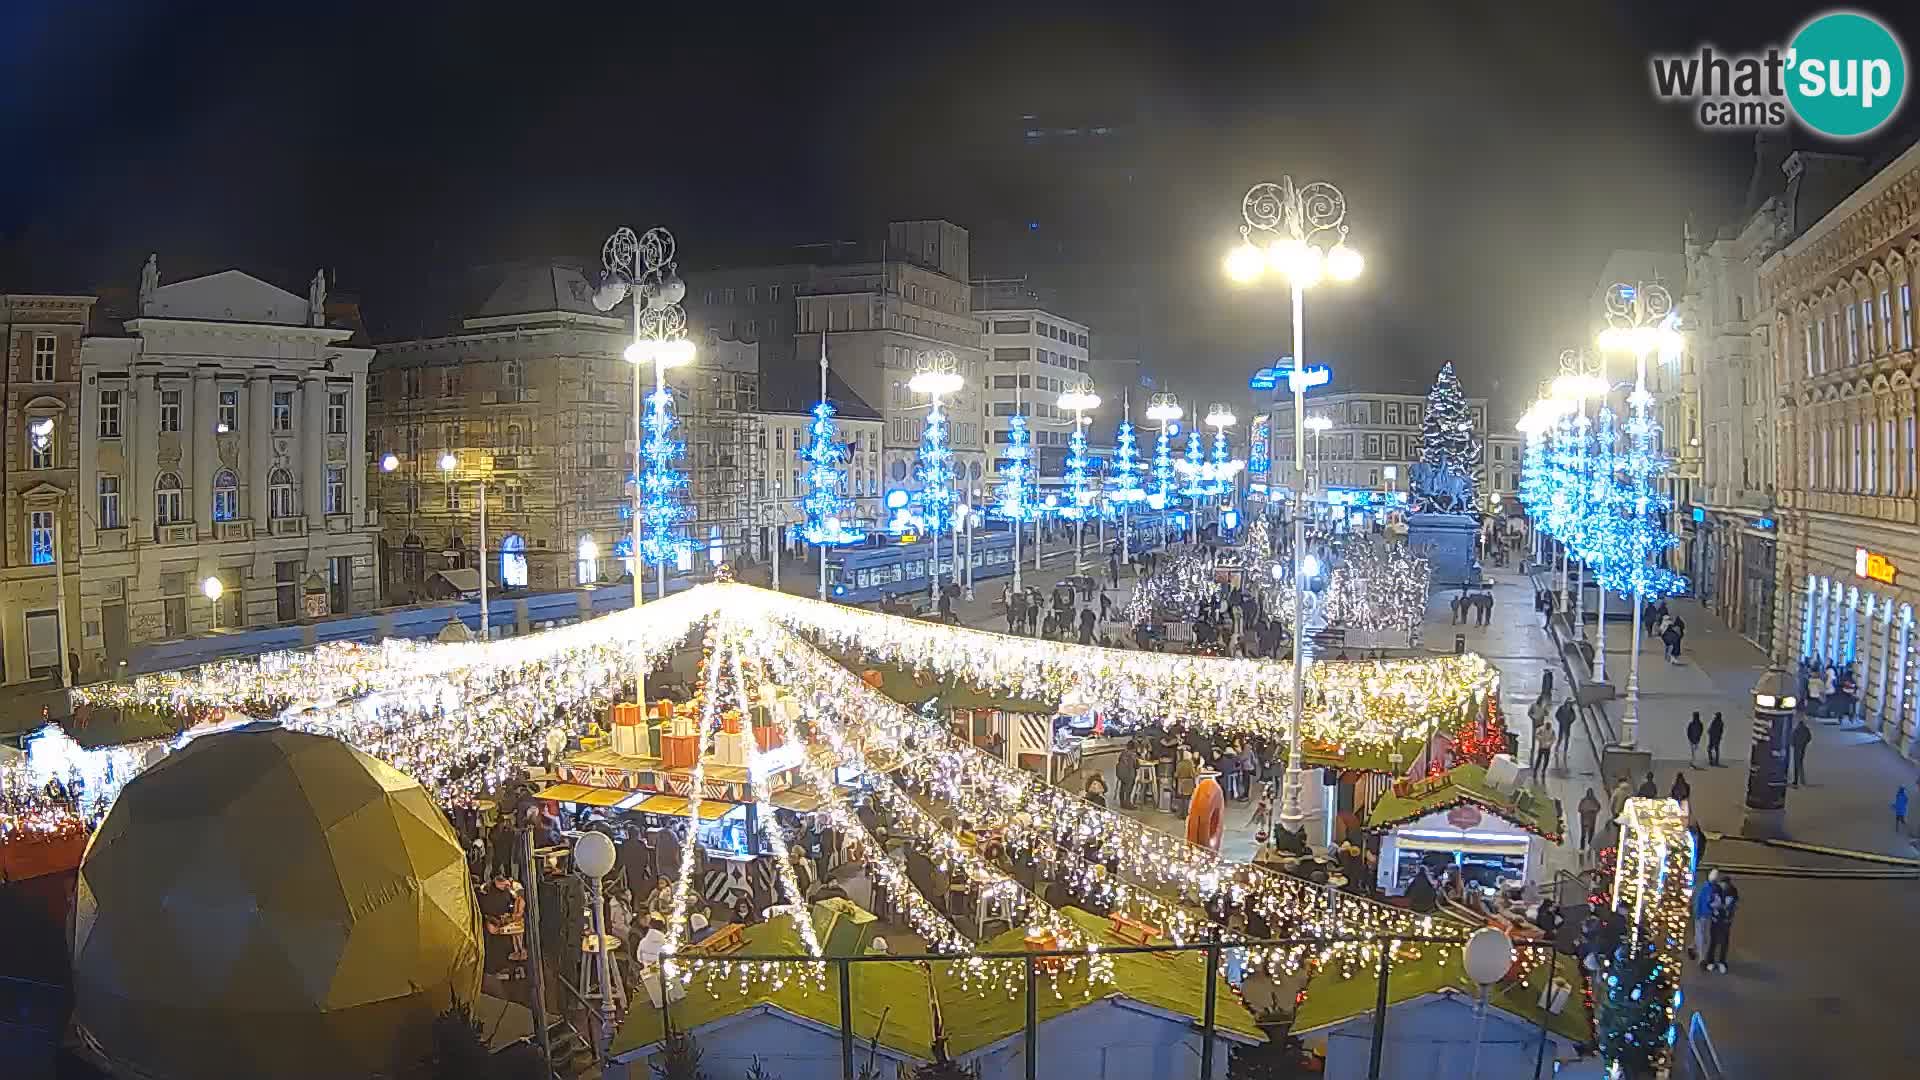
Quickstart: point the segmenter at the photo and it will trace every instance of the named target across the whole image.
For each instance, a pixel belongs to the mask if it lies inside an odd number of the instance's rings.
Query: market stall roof
[[[1382,746],[1350,746],[1342,753],[1333,748],[1315,744],[1308,740],[1304,747],[1304,762],[1309,767],[1328,767],[1398,776],[1406,773],[1410,767],[1419,761],[1422,753],[1427,749],[1428,740],[1415,738],[1402,741],[1398,748],[1399,762],[1393,760],[1393,748]],[[1279,760],[1284,763],[1288,747],[1283,742],[1276,749]]]
[[[1063,984],[1064,1001],[1043,987],[1038,1006],[1041,1023],[1104,997],[1123,997],[1155,1009],[1197,1019],[1205,1014],[1204,953],[1108,954],[1114,969],[1113,983],[1095,986],[1089,996],[1078,981]],[[849,964],[854,1030],[895,1051],[925,1061],[932,1056],[932,1032],[927,1000],[927,976],[917,965],[905,963]],[[673,1003],[672,1018],[678,1030],[695,1031],[709,1023],[764,1004],[837,1030],[840,1024],[838,986],[830,973],[826,989],[810,988],[804,979],[790,979],[777,991],[760,982],[743,994],[735,983],[724,980],[711,995],[696,977],[684,1000]],[[949,965],[934,963],[933,976],[947,1030],[949,1051],[959,1056],[997,1042],[1024,1029],[1025,1003],[1020,995],[965,989]],[[617,1056],[654,1044],[663,1037],[661,1012],[640,994],[612,1041],[611,1053]],[[747,928],[743,954],[805,954],[789,921],[781,919]],[[1266,1039],[1243,1004],[1222,984],[1216,1003],[1216,1022],[1223,1037],[1247,1043]],[[1060,911],[1091,939],[1109,945],[1127,944],[1111,933],[1109,919],[1065,907]],[[981,952],[1019,952],[1024,949],[1025,929],[1016,929],[981,944]]]
[[[599,788],[576,784],[561,783],[550,785],[534,793],[534,798],[601,807],[614,806],[633,796],[633,792],[616,789]]]
[[[1409,823],[1427,815],[1468,804],[1548,840],[1559,841],[1565,828],[1559,801],[1522,788],[1509,794],[1488,784],[1485,767],[1467,762],[1434,777],[1412,782],[1411,789],[1405,797],[1390,791],[1375,804],[1366,826],[1371,829],[1385,829]]]
[[[1523,982],[1496,985],[1489,994],[1489,1004],[1537,1026],[1544,1014],[1551,1032],[1581,1045],[1593,1040],[1592,1019],[1580,987],[1580,973],[1573,959],[1561,957],[1555,965],[1557,977],[1573,988],[1560,1014],[1548,1014],[1538,1004],[1550,965],[1539,962]],[[1378,996],[1378,975],[1371,965],[1349,978],[1329,968],[1308,981],[1304,1000],[1296,1013],[1291,1033],[1298,1037],[1372,1012]],[[1438,993],[1455,992],[1478,1001],[1478,988],[1467,976],[1457,952],[1444,960],[1431,950],[1419,958],[1403,960],[1393,965],[1388,984],[1389,1007]]]
[[[1058,700],[994,693],[956,679],[941,679],[931,676],[919,680],[908,669],[881,661],[835,656],[843,665],[858,675],[870,670],[878,672],[881,679],[880,691],[885,697],[916,708],[937,695],[943,705],[952,708],[995,709],[1003,711],[1044,715],[1054,715],[1058,708]]]

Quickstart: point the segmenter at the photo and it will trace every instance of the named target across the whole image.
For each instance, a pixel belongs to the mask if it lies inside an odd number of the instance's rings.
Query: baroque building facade
[[[1920,662],[1912,620],[1920,591],[1920,468],[1916,435],[1915,294],[1920,268],[1920,145],[1907,150],[1760,266],[1759,295],[1769,320],[1778,414],[1779,536],[1773,652],[1777,661],[1840,666],[1858,682],[1858,715],[1906,756],[1914,755]]]

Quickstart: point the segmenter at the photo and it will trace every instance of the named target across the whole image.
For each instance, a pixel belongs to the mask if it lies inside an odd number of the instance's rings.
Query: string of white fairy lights
[[[928,670],[1022,698],[1062,700],[1070,695],[1103,711],[1167,717],[1197,729],[1280,737],[1290,721],[1292,676],[1288,666],[1265,661],[1173,655],[1053,642],[898,617],[745,586],[721,584],[728,612],[773,619],[838,651],[859,650],[904,667]],[[1456,656],[1353,662],[1315,662],[1310,668],[1304,736],[1314,742],[1345,748],[1388,748],[1428,736],[1490,692],[1497,673],[1477,654]]]
[[[797,931],[807,955],[817,959],[823,954],[805,894],[796,877],[784,833],[776,817],[769,787],[755,739],[749,736],[744,741],[750,788],[772,855],[778,880],[786,901],[786,916]],[[723,631],[720,635],[732,675],[735,704],[742,722],[747,722],[753,714],[738,649],[730,647],[728,634]],[[810,970],[813,977],[824,988],[825,968],[821,965]],[[717,697],[718,683],[709,672],[709,688]]]
[[[676,958],[685,940],[688,927],[687,908],[692,895],[705,786],[705,765],[713,731],[719,693],[715,634],[709,627],[704,642],[707,650],[706,689],[702,702],[693,767],[686,799],[687,833],[681,845],[681,864],[673,886],[661,965],[664,979],[690,979],[694,965],[682,965]],[[784,972],[765,973],[778,981],[784,981]]]
[[[1223,919],[1235,906],[1259,913],[1276,937],[1305,938],[1364,935],[1383,938],[1444,936],[1457,928],[1451,922],[1350,896],[1336,896],[1315,883],[1248,864],[1230,863],[1211,851],[1079,799],[1032,774],[1010,767],[947,732],[916,723],[910,710],[883,696],[826,656],[800,642],[784,642],[772,655],[785,687],[813,700],[816,713],[834,715],[869,738],[898,748],[897,732],[914,729],[926,747],[902,750],[898,767],[903,774],[946,797],[964,817],[1004,828],[1009,844],[1029,849],[1092,850],[1121,867],[1121,876],[1171,891]],[[1319,946],[1299,945],[1271,955],[1264,949],[1250,950],[1249,962],[1293,970],[1310,961],[1323,968],[1336,964],[1348,976],[1370,970],[1379,952],[1374,942],[1344,942]],[[1175,918],[1170,929],[1191,939],[1201,924]],[[1437,947],[1444,957],[1451,945],[1396,946],[1396,955]],[[959,770],[966,779],[942,778],[942,770]]]

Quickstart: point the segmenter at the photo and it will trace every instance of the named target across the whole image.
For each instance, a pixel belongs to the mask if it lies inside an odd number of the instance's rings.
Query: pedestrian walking
[[[1720,711],[1716,711],[1707,731],[1709,766],[1721,766],[1720,748],[1725,728],[1723,715]]]
[[[1897,788],[1892,804],[1895,827],[1897,831],[1905,828],[1909,798],[1906,787],[1902,785]]]
[[[1715,884],[1710,903],[1710,921],[1706,968],[1723,974],[1728,971],[1727,960],[1732,926],[1736,916],[1739,899],[1739,892],[1730,875],[1722,874]]]
[[[1117,589],[1119,581],[1119,559],[1117,551],[1110,551],[1108,562],[1108,575],[1110,586]]]
[[[1117,795],[1120,807],[1124,809],[1133,807],[1135,796],[1135,783],[1138,769],[1139,757],[1133,740],[1129,739],[1116,757],[1116,778],[1118,789]]]
[[[1624,777],[1616,785],[1611,795],[1610,806],[1611,816],[1614,821],[1618,822],[1624,811],[1627,800],[1633,796],[1633,790],[1630,780]]]
[[[1560,756],[1562,766],[1567,768],[1571,734],[1576,714],[1572,698],[1570,697],[1562,701],[1555,713],[1555,719],[1558,726],[1558,735],[1556,743]]]
[[[1479,625],[1485,627],[1490,624],[1494,603],[1493,594],[1489,591],[1479,597],[1480,620]]]
[[[1591,846],[1601,805],[1590,785],[1578,805],[1577,810],[1581,829],[1579,843],[1580,848],[1584,853]]]
[[[1689,761],[1691,767],[1698,767],[1697,760],[1697,752],[1705,729],[1701,719],[1699,711],[1694,711],[1686,728],[1686,734],[1689,745]]]
[[[1705,968],[1705,956],[1708,950],[1713,895],[1721,875],[1718,870],[1713,870],[1705,878],[1697,878],[1691,907],[1692,933],[1687,945],[1688,959],[1700,959]]]
[[[1094,640],[1095,615],[1091,608],[1086,608],[1081,611],[1079,622],[1079,630],[1078,643],[1082,645],[1092,645]]]
[[[1102,590],[1099,596],[1100,612],[1100,620],[1104,622],[1109,620],[1111,609],[1111,601],[1106,591]]]
[[[1813,737],[1804,717],[1798,721],[1791,737],[1792,755],[1792,785],[1797,787],[1805,784],[1805,757]]]
[[[1532,769],[1533,779],[1536,784],[1542,782],[1551,760],[1554,735],[1551,725],[1543,721],[1533,731],[1533,760]]]
[[[1653,773],[1650,769],[1636,791],[1637,796],[1643,798],[1659,798],[1659,791]]]
[[[1683,772],[1677,772],[1669,791],[1669,797],[1679,805],[1684,816],[1690,810],[1690,786]]]
[[[1661,635],[1661,639],[1665,645],[1667,661],[1671,664],[1678,664],[1680,660],[1681,649],[1684,632],[1684,622],[1676,617],[1672,617]]]

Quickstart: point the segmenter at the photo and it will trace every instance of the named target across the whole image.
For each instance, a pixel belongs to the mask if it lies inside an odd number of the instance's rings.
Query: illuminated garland
[[[850,450],[839,438],[834,418],[835,412],[830,402],[822,400],[814,406],[809,427],[810,441],[799,457],[806,464],[803,474],[810,488],[801,503],[803,520],[798,531],[805,542],[818,546],[838,546],[861,542],[865,532],[852,527],[852,509],[842,490],[846,483],[846,464]]]
[[[1169,505],[1172,495],[1172,485],[1176,471],[1172,456],[1172,432],[1177,431],[1177,425],[1163,424],[1157,437],[1152,465],[1153,491],[1147,497],[1148,506],[1154,510],[1163,510]]]
[[[947,440],[945,417],[937,397],[933,401],[924,427],[915,468],[921,487],[916,496],[922,525],[930,532],[944,532],[950,525],[957,499],[954,489],[953,455]]]
[[[1184,479],[1184,485],[1179,493],[1193,502],[1197,509],[1198,500],[1207,494],[1205,458],[1200,444],[1201,438],[1197,429],[1188,429],[1184,457],[1177,465],[1177,470]]]
[[[995,511],[1002,518],[1016,523],[1028,520],[1034,515],[1035,503],[1031,440],[1025,417],[1016,414],[1009,419],[1008,440],[999,470],[1002,479]]]
[[[672,390],[662,387],[648,396],[648,407],[644,416],[643,456],[647,466],[642,481],[642,521],[641,556],[648,565],[675,563],[693,547],[681,527],[692,516],[681,495],[689,479],[678,463],[685,453],[685,442],[674,435],[676,423],[672,405]]]

